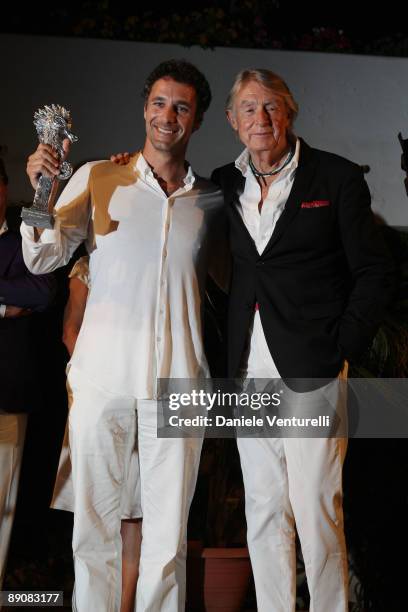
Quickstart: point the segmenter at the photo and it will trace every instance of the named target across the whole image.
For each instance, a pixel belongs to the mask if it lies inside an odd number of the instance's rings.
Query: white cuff
[[[55,224],[53,229],[45,229],[40,236],[38,241],[35,241],[34,236],[34,227],[26,225],[24,221],[21,223],[20,230],[22,237],[28,242],[32,243],[35,248],[35,244],[53,244],[58,242],[60,230],[60,222],[58,218],[55,219]]]
[[[6,305],[4,304],[0,304],[0,318],[4,318],[6,313]]]

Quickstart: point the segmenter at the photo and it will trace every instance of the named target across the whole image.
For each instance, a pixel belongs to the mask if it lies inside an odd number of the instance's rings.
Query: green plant
[[[235,439],[208,438],[204,441],[197,487],[190,518],[190,536],[202,540],[204,547],[246,546],[246,528],[244,508],[244,490],[238,450]],[[216,379],[226,378],[226,338],[227,296],[208,278],[206,294],[204,323],[205,333],[205,347],[212,377]]]
[[[408,233],[402,230],[383,225],[381,229],[386,243],[394,259],[396,267],[397,283],[395,298],[371,345],[359,362],[351,364],[349,377],[377,377],[386,378],[399,377],[404,378],[408,376]]]
[[[404,565],[397,561],[406,544],[406,531],[404,527],[408,508],[408,500],[404,483],[408,464],[406,439],[351,439],[345,466],[345,511],[347,538],[351,558],[350,565],[359,582],[355,611],[372,610],[398,610],[406,607],[404,585]],[[397,288],[394,300],[370,347],[362,359],[350,365],[349,376],[359,378],[404,378],[408,376],[408,235],[406,231],[384,225],[381,230],[395,261],[397,273]],[[390,537],[390,529],[384,529],[384,525],[396,525],[399,531],[399,538]],[[384,388],[390,381],[384,380]]]

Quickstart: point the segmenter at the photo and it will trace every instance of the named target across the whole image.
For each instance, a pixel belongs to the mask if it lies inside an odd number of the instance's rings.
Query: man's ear
[[[193,132],[197,131],[200,127],[202,123],[203,117],[201,116],[202,117],[197,117],[194,122],[192,132]]]
[[[236,131],[238,130],[238,125],[234,114],[231,110],[227,110],[226,113],[226,114],[228,121],[233,129]]]
[[[146,114],[147,104],[145,101],[144,106],[144,119],[146,119]]]

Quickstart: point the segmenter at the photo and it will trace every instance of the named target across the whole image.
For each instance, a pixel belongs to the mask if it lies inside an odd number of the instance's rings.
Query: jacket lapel
[[[232,170],[231,181],[227,188],[228,189],[227,193],[224,193],[225,200],[228,205],[234,206],[239,203],[239,199],[244,190],[245,184],[245,179],[241,172],[235,167]]]
[[[299,162],[292,188],[284,209],[277,223],[270,239],[261,256],[259,255],[254,242],[246,227],[239,211],[240,204],[239,199],[245,187],[245,179],[240,171],[234,167],[232,175],[225,198],[226,203],[231,207],[231,214],[236,215],[239,219],[239,223],[242,227],[243,233],[251,244],[253,250],[257,257],[263,257],[278,241],[297,214],[313,180],[316,167],[316,163],[315,156],[312,149],[301,139]]]
[[[300,209],[303,200],[309,189],[311,183],[314,177],[316,165],[313,150],[300,138],[301,143],[300,148],[299,162],[293,184],[283,212],[277,222],[271,237],[262,254],[262,256],[272,248],[273,248],[290,224]]]
[[[231,210],[231,215],[235,217],[239,226],[242,228],[242,233],[246,238],[255,257],[259,257],[259,255],[254,242],[242,218],[240,211],[241,205],[239,199],[244,190],[245,184],[245,179],[241,172],[236,168],[234,168],[231,182],[230,189],[226,195],[226,202],[229,206]]]

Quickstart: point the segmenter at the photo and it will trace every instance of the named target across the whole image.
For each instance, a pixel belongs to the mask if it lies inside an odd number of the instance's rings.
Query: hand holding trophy
[[[57,156],[59,161],[63,160],[65,154],[63,143],[64,139],[68,139],[71,143],[79,140],[71,131],[71,121],[70,112],[60,105],[50,105],[38,110],[34,115],[34,122],[38,135],[40,143],[51,146]],[[72,174],[72,165],[65,161],[62,162],[59,167],[59,174],[55,176],[40,175],[34,198],[33,205],[29,208],[24,208],[21,215],[26,224],[34,227],[43,228],[52,228],[54,224],[54,217],[52,213],[53,204],[53,200],[52,196],[55,191],[56,183],[56,179],[61,180],[67,180]]]

